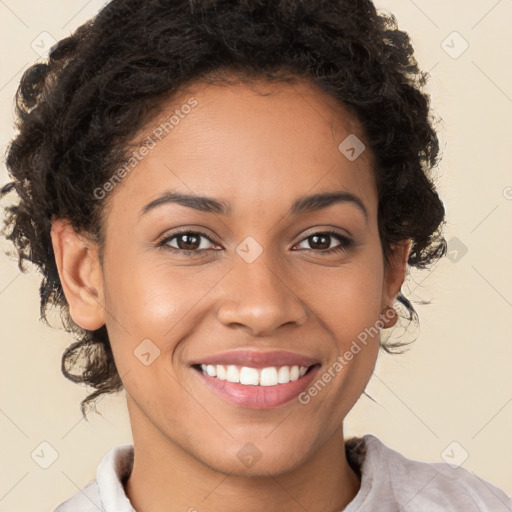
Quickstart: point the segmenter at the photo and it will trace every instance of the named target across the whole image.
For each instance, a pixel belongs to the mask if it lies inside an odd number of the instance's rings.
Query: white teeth
[[[257,369],[248,367],[243,367],[240,371],[240,383],[246,385],[259,385],[259,374]]]
[[[217,374],[216,377],[222,380],[226,380],[226,370],[224,366],[222,365],[217,365],[216,367]]]
[[[210,365],[200,364],[202,371],[209,376],[235,383],[239,383],[245,385],[250,385],[273,386],[279,384],[284,384],[304,376],[308,369],[306,366],[290,366],[258,368],[248,367],[244,366],[239,368],[235,365]]]
[[[290,381],[290,374],[289,367],[285,366],[279,369],[278,375],[277,379],[278,383],[286,383]]]
[[[261,369],[260,380],[260,386],[270,386],[278,384],[278,373],[276,367],[270,367]]]
[[[226,376],[226,380],[230,382],[234,382],[236,383],[240,381],[239,376],[240,376],[239,371],[237,367],[233,365],[229,365],[227,368]]]

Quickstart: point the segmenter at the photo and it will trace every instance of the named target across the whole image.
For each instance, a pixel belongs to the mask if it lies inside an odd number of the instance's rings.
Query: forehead
[[[159,115],[143,128],[136,140],[152,147],[123,180],[113,204],[130,204],[130,210],[138,210],[165,190],[215,197],[229,202],[234,212],[248,208],[285,208],[292,204],[295,197],[332,189],[345,190],[361,197],[372,216],[376,212],[376,194],[372,154],[368,147],[355,159],[349,158],[344,151],[356,141],[356,151],[361,151],[365,139],[362,127],[353,113],[315,85],[304,81],[290,83],[261,81],[249,83],[214,84],[194,83],[162,104]]]

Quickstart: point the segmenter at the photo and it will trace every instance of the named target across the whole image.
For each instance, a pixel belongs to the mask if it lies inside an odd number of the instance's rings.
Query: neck
[[[148,511],[155,512],[215,512],[221,510],[225,512],[262,512],[280,512],[284,509],[291,512],[337,512],[343,510],[356,495],[360,487],[360,480],[346,460],[342,426],[332,435],[330,439],[302,464],[287,473],[264,476],[238,476],[219,472],[191,455],[158,431],[149,422],[141,429],[141,423],[131,421],[134,445],[134,462],[132,471],[125,485],[125,491],[136,512]]]

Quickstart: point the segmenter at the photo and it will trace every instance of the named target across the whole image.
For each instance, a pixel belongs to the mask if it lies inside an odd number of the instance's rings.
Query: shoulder
[[[512,499],[505,492],[461,466],[454,467],[444,462],[427,462],[410,459],[387,446],[375,436],[367,434],[361,438],[349,439],[348,449],[352,450],[353,456],[361,460],[362,482],[364,481],[367,494],[402,506],[409,512],[433,510],[475,512],[492,511],[512,511]]]

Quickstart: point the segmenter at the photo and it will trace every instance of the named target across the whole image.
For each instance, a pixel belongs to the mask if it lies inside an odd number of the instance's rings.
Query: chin
[[[213,460],[211,464],[204,460],[202,462],[216,472],[234,477],[241,477],[260,478],[277,477],[292,471],[300,465],[301,460],[290,460],[290,453],[274,453],[270,456],[261,453],[261,458],[252,460],[246,456],[241,461],[236,454],[228,458],[219,456],[218,454],[213,456]]]
[[[265,437],[268,433],[261,435],[261,441],[233,442],[223,448],[217,445],[217,450],[202,454],[195,453],[196,458],[205,465],[217,472],[235,477],[251,477],[256,478],[282,475],[292,471],[303,463],[306,458],[306,454],[303,443],[299,442],[286,445],[280,442],[270,442]]]

